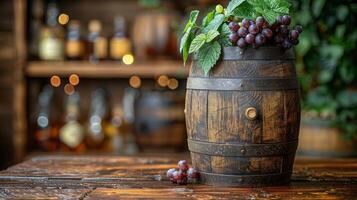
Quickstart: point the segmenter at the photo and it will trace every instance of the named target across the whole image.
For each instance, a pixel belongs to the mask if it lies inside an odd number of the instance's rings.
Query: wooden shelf
[[[182,78],[186,78],[188,75],[189,67],[183,67],[182,61],[171,60],[173,61],[159,61],[136,63],[132,65],[125,65],[121,63],[113,61],[104,61],[97,64],[93,64],[89,62],[85,61],[65,61],[61,62],[33,61],[29,62],[26,67],[25,72],[28,77],[38,78],[42,78],[49,77],[53,75],[57,75],[63,77],[67,77],[72,74],[77,74],[81,77],[86,78],[127,78],[136,75],[145,78],[150,78],[155,77],[161,75],[165,75],[173,77]]]

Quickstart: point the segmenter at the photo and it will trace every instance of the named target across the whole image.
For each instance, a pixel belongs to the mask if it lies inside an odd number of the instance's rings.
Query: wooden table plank
[[[301,199],[305,200],[312,199],[352,199],[357,198],[357,185],[348,186],[344,184],[322,185],[306,185],[299,185],[280,187],[252,188],[220,188],[208,186],[190,186],[186,187],[178,186],[173,186],[169,188],[160,189],[162,188],[132,188],[123,190],[121,189],[98,188],[88,195],[85,199],[93,200],[96,199],[143,199],[141,198],[150,199],[169,199],[167,198],[176,199]]]
[[[167,169],[175,167],[178,160],[188,158],[187,154],[180,155],[142,156],[123,157],[113,156],[54,156],[36,157],[0,172],[0,194],[0,198],[11,197],[17,198],[16,194],[25,195],[27,191],[32,191],[42,198],[54,198],[65,199],[57,194],[72,195],[67,198],[81,199],[124,198],[158,198],[164,199],[171,198],[202,199],[230,199],[234,197],[238,199],[258,199],[262,198],[277,199],[357,199],[357,159],[346,159],[320,160],[304,158],[296,158],[292,182],[289,186],[279,187],[253,188],[220,188],[198,184],[191,184],[187,186],[172,185],[165,176]],[[27,194],[26,199],[33,198]]]
[[[68,200],[75,199],[82,199],[87,196],[87,194],[91,192],[93,190],[85,189],[69,189],[47,188],[32,188],[24,187],[22,188],[0,188],[0,199],[17,199],[21,200],[34,199],[42,199],[46,200],[57,199],[64,199]]]

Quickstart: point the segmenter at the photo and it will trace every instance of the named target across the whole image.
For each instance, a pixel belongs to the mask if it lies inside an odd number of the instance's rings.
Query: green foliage
[[[357,68],[355,65],[357,62],[357,31],[356,27],[357,21],[357,8],[355,3],[351,0],[294,0],[293,3],[295,12],[292,18],[296,24],[303,24],[304,30],[300,37],[300,44],[296,47],[297,61],[297,67],[302,88],[303,108],[311,112],[317,113],[317,116],[333,119],[335,126],[343,130],[345,137],[349,139],[356,138],[357,128]]]
[[[203,46],[201,51],[199,51],[198,56],[199,60],[198,61],[200,65],[203,69],[206,75],[207,75],[210,70],[217,62],[220,56],[221,52],[221,45],[216,41],[215,41],[211,43],[208,43]]]
[[[290,5],[289,0],[231,0],[226,9],[221,5],[217,5],[215,9],[210,12],[204,17],[200,27],[196,23],[198,17],[199,11],[195,10],[190,13],[190,17],[184,29],[180,44],[180,51],[183,56],[184,65],[185,64],[190,54],[196,53],[200,66],[204,70],[207,76],[209,71],[217,62],[221,54],[222,47],[230,46],[232,45],[229,39],[230,32],[227,22],[230,17],[238,17],[252,19],[260,15],[265,16],[269,23],[275,22],[277,16],[283,14],[288,14]]]
[[[226,11],[227,9],[227,15],[232,15],[234,14],[234,10],[243,3],[246,1],[244,0],[231,0],[228,5]]]
[[[252,7],[258,15],[262,15],[269,23],[269,24],[273,24],[278,16],[286,14],[289,14],[289,8],[291,5],[288,1],[284,0],[248,0],[248,2]]]

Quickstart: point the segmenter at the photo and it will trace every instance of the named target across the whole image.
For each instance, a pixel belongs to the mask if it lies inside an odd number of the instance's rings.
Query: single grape
[[[242,26],[246,28],[249,28],[250,24],[250,21],[247,19],[243,19],[242,22]]]
[[[287,26],[285,25],[280,25],[278,28],[280,33],[284,35],[285,37],[289,32],[289,30]]]
[[[177,183],[181,185],[187,184],[187,174],[181,170],[179,170],[179,172],[178,170],[176,174],[175,172],[173,178],[176,182]]]
[[[298,39],[299,35],[299,32],[296,30],[291,30],[290,33],[290,38],[294,40]]]
[[[291,42],[287,39],[285,39],[282,44],[282,47],[285,49],[290,49],[292,46]]]
[[[282,24],[286,25],[290,25],[291,21],[291,17],[288,15],[284,15],[282,18]]]
[[[290,40],[290,42],[294,45],[298,45],[299,44],[299,40],[297,39],[295,40]]]
[[[265,19],[262,27],[263,28],[269,28],[269,24]]]
[[[170,179],[171,182],[173,183],[177,183],[177,179],[179,176],[179,171],[176,171],[176,169],[173,173],[171,178]]]
[[[255,36],[252,34],[251,33],[247,34],[247,36],[245,38],[245,42],[248,44],[253,44],[255,39]]]
[[[275,43],[278,44],[282,43],[284,40],[284,38],[280,35],[276,35],[274,38]]]
[[[216,7],[216,13],[221,14],[224,12],[224,7],[222,5],[218,4]]]
[[[183,177],[182,179],[177,180],[177,184],[182,185],[187,185],[188,179],[187,177]]]
[[[239,27],[238,23],[234,22],[230,22],[228,26],[229,26],[230,30],[233,32],[237,32],[239,28]]]
[[[167,176],[168,178],[172,178],[173,177],[173,173],[177,170],[173,168],[171,170],[170,168],[167,172]]]
[[[182,172],[186,172],[189,168],[189,166],[186,160],[180,160],[178,163],[178,167]]]
[[[266,38],[271,39],[273,37],[273,33],[271,29],[267,28],[264,28],[262,31],[262,33]]]
[[[265,19],[261,16],[260,16],[256,18],[256,24],[258,28],[262,28],[265,22]]]
[[[249,26],[249,31],[250,33],[255,35],[259,32],[259,28],[254,24],[253,24]]]
[[[240,27],[238,30],[238,36],[241,37],[245,37],[248,33],[248,29],[244,27]]]
[[[229,38],[232,43],[236,43],[239,38],[238,34],[234,33],[233,33],[229,35]]]
[[[244,38],[240,38],[237,43],[237,47],[238,46],[243,49],[243,47],[244,49],[247,45]]]
[[[303,29],[301,25],[297,25],[295,28],[295,30],[296,30],[300,33],[304,32],[303,31]]]
[[[266,42],[266,38],[261,34],[257,34],[257,36],[255,38],[255,44],[259,46],[261,46]]]
[[[189,168],[189,170],[187,172],[188,177],[194,179],[198,179],[199,177],[199,173],[196,169],[192,168]]]
[[[277,24],[279,25],[283,24],[283,16],[278,16],[276,20]]]

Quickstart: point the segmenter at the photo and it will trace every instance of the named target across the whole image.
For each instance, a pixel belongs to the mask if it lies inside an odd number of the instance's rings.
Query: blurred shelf
[[[189,67],[183,67],[182,61],[175,60],[167,61],[154,61],[138,63],[135,63],[131,65],[125,65],[121,63],[113,61],[104,61],[97,64],[93,64],[89,62],[85,61],[61,61],[57,62],[37,61],[30,61],[26,67],[25,72],[28,77],[37,78],[42,78],[49,77],[53,75],[57,75],[63,77],[67,77],[72,74],[77,74],[81,77],[86,78],[127,78],[136,75],[145,78],[150,78],[155,77],[161,75],[166,75],[170,77],[182,78],[186,78],[188,75]]]

